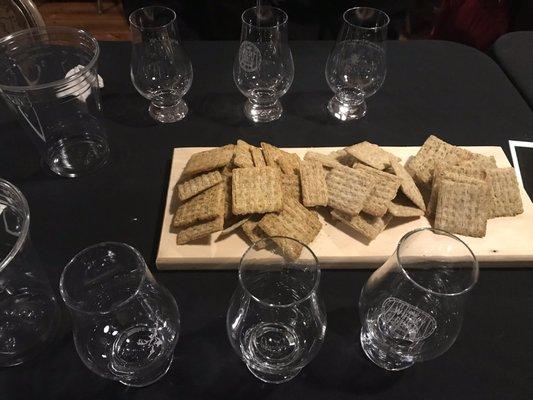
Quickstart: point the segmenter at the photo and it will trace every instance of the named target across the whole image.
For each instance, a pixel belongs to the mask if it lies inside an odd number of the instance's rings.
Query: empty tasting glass
[[[227,333],[232,346],[254,376],[265,382],[274,383],[282,383],[295,377],[305,365],[309,363],[320,350],[326,331],[326,314],[318,290],[320,278],[320,271],[316,257],[308,247],[293,239],[287,238],[275,237],[258,241],[249,248],[241,259],[239,269],[239,285],[233,295],[227,315]],[[276,242],[282,240],[294,247],[303,249],[300,257],[295,260],[288,259],[280,251]]]
[[[101,121],[101,108],[97,70],[99,47],[97,41],[86,32],[72,28],[49,27],[24,30],[0,39],[0,93],[21,122],[40,151],[43,158],[53,172],[62,176],[75,177],[93,171],[103,165],[108,159],[109,149],[104,128]]]
[[[0,179],[0,363],[1,367],[16,365],[21,363],[40,351],[54,338],[60,315],[59,308],[45,273],[31,245],[29,236],[30,214],[26,200],[20,191],[14,186],[8,182]]]
[[[248,99],[244,106],[245,116],[254,122],[269,122],[280,118],[282,114],[282,107],[279,98],[285,94],[291,86],[294,75],[294,68],[291,50],[288,44],[288,16],[284,11],[278,8],[267,6],[257,6],[245,10],[242,15],[242,25],[240,47],[234,62],[233,71],[234,80],[238,88]]]
[[[67,264],[61,276],[60,285],[61,294],[72,315],[74,341],[78,354],[87,367],[95,373],[105,378],[117,380],[128,386],[146,386],[160,379],[169,369],[173,358],[173,354],[178,338],[180,323],[178,307],[172,295],[155,281],[139,252],[126,244],[109,242],[95,245],[80,252]]]
[[[330,113],[337,118],[343,121],[357,119],[364,116],[367,108],[365,100],[377,92],[385,79],[386,71],[385,44],[389,19],[386,13],[376,9],[365,7],[356,7],[344,11],[342,25],[336,43],[331,51],[326,64],[325,74],[327,82],[334,94],[327,107]]]
[[[467,295],[477,282],[479,272],[476,258],[467,245],[458,238],[446,232],[429,228],[422,228],[408,233],[401,239],[394,254],[379,269],[374,272],[362,289],[359,302],[359,309],[362,326],[360,339],[363,351],[377,365],[388,370],[401,370],[409,367],[416,362],[432,359],[446,352],[454,343],[461,329],[465,302]]]
[[[151,101],[149,111],[151,117],[160,122],[167,123],[175,122],[184,118],[188,111],[187,105],[182,98],[190,89],[193,78],[193,71],[191,62],[180,41],[175,12],[169,8],[161,6],[149,6],[137,10],[131,13],[129,18],[132,37],[131,80],[137,91],[144,97]]]

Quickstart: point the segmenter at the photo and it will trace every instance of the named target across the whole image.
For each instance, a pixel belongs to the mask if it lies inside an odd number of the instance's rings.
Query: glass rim
[[[288,14],[283,10],[281,8],[268,5],[262,6],[256,6],[248,8],[242,12],[241,16],[241,20],[243,24],[245,24],[250,27],[257,29],[273,29],[287,24],[288,20]],[[274,25],[266,26],[261,26],[245,21],[244,17],[246,13],[252,10],[256,10],[260,8],[274,10],[277,12],[281,13],[283,17],[283,21]]]
[[[305,244],[294,238],[283,236],[270,236],[270,237],[258,240],[248,247],[248,248],[242,256],[239,262],[238,280],[240,285],[244,292],[257,302],[265,306],[275,308],[288,308],[301,303],[309,299],[317,291],[320,281],[321,275],[321,271],[318,259],[312,250]],[[275,304],[269,303],[259,298],[250,292],[243,281],[242,274],[243,261],[248,253],[253,249],[255,249],[257,244],[269,241],[273,241],[273,239],[286,239],[294,241],[303,246],[303,248],[309,251],[315,261],[315,274],[313,286],[311,287],[306,295],[290,303],[282,304]]]
[[[479,276],[479,264],[475,255],[468,245],[463,240],[451,233],[443,230],[430,227],[424,227],[415,229],[405,234],[400,240],[396,248],[396,259],[397,263],[405,277],[418,288],[435,295],[453,297],[462,295],[470,291],[477,283]],[[401,261],[400,250],[403,243],[411,236],[422,231],[430,231],[436,234],[444,235],[461,243],[472,257],[472,269],[474,273],[473,279],[470,285],[462,290],[457,292],[449,292],[445,293],[437,292],[424,286],[413,279],[404,267]]]
[[[147,6],[139,8],[131,12],[128,17],[128,22],[138,30],[156,30],[165,28],[172,24],[176,22],[177,16],[176,12],[172,9],[168,7],[160,5],[150,5],[152,6]],[[149,9],[159,9],[161,10],[170,11],[172,17],[170,21],[162,25],[155,27],[146,27],[140,26],[133,21],[132,17],[136,14]]]
[[[147,267],[145,260],[138,250],[126,243],[120,242],[106,241],[108,242],[102,242],[86,247],[74,255],[64,267],[60,277],[59,290],[62,298],[67,307],[77,312],[93,315],[105,315],[127,303],[138,294],[143,284],[147,277],[145,270]],[[105,247],[110,245],[123,247],[131,251],[140,262],[135,268],[142,273],[136,288],[134,292],[118,303],[113,305],[113,308],[107,309],[103,311],[89,310],[74,306],[72,299],[65,287],[65,274],[80,256],[97,248]]]
[[[73,34],[75,33],[83,36],[89,40],[94,46],[94,53],[88,64],[81,67],[80,71],[76,72],[67,78],[63,78],[55,81],[29,86],[16,86],[0,84],[0,89],[12,92],[24,92],[45,89],[57,86],[65,85],[78,79],[88,71],[94,67],[98,59],[100,52],[98,41],[89,33],[83,29],[61,26],[46,26],[40,27],[31,28],[15,32],[0,39],[0,46],[13,39],[24,36],[32,36],[39,33],[68,33]]]
[[[0,185],[5,186],[11,191],[12,191],[16,198],[21,201],[23,208],[24,215],[24,219],[22,229],[15,243],[12,247],[8,254],[0,262],[0,273],[4,270],[20,251],[27,239],[29,231],[30,215],[29,206],[27,201],[25,197],[21,191],[14,185],[8,181],[0,178]]]
[[[376,8],[370,7],[359,6],[353,7],[348,9],[344,11],[342,17],[343,21],[349,25],[358,29],[372,31],[376,31],[384,28],[388,26],[390,22],[390,18],[388,14],[381,10]],[[385,16],[385,22],[379,26],[373,27],[364,27],[349,21],[346,17],[348,13],[357,10],[371,10],[376,12],[381,15]]]

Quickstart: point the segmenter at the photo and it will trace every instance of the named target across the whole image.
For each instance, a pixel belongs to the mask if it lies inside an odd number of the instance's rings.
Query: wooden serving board
[[[159,248],[156,262],[159,269],[224,269],[237,268],[240,258],[248,246],[240,232],[218,239],[218,233],[192,243],[178,246],[176,242],[176,231],[170,226],[176,205],[174,189],[185,165],[192,154],[209,148],[176,148],[174,151]],[[310,246],[317,256],[323,268],[365,268],[374,267],[385,261],[394,251],[398,242],[403,235],[413,229],[430,226],[428,220],[424,217],[413,220],[394,219],[389,227],[370,243],[361,236],[323,213],[326,221],[320,233]],[[514,217],[504,217],[488,220],[487,235],[483,238],[461,237],[471,248],[479,261],[490,262],[492,266],[499,266],[498,261],[524,261],[533,260],[533,205],[525,190],[521,188],[524,213]],[[499,167],[507,167],[511,165],[501,147],[464,147],[474,152],[494,156]],[[386,150],[398,156],[404,162],[418,151],[419,147],[382,147]],[[340,148],[290,148],[285,150],[296,153],[302,157],[310,150],[327,154]]]

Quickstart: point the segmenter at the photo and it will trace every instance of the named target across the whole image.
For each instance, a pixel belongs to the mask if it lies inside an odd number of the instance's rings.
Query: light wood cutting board
[[[174,189],[184,167],[192,154],[210,148],[175,148],[174,152],[158,253],[156,262],[158,269],[207,269],[226,269],[237,268],[240,258],[248,246],[243,237],[235,233],[219,240],[217,233],[189,244],[177,246],[176,241],[176,231],[170,226],[176,205]],[[429,226],[428,220],[424,217],[414,220],[395,219],[388,228],[369,244],[364,238],[327,216],[322,230],[310,246],[317,256],[323,268],[365,268],[374,267],[385,261],[394,251],[398,242],[403,235],[413,229]],[[504,217],[488,220],[487,235],[483,238],[461,237],[471,248],[481,262],[491,262],[490,266],[499,266],[498,261],[533,261],[533,205],[525,190],[521,188],[524,210],[523,214],[513,217]],[[464,147],[474,152],[494,156],[499,167],[507,167],[511,165],[501,147]],[[419,147],[382,147],[386,150],[398,156],[404,162],[418,151]],[[302,158],[308,149],[326,154],[340,148],[288,148],[283,150],[299,154]]]

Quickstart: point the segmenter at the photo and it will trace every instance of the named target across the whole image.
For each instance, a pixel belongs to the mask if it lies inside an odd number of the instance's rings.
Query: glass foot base
[[[262,104],[252,103],[249,99],[244,106],[244,112],[247,118],[254,122],[270,122],[278,119],[281,117],[283,110],[282,106],[279,100],[278,100],[271,104]]]
[[[184,100],[180,100],[178,103],[171,105],[166,106],[162,105],[157,105],[152,102],[149,107],[149,113],[152,118],[160,122],[165,123],[171,123],[176,122],[182,120],[186,116],[188,111],[188,107]]]
[[[376,365],[386,370],[393,371],[398,371],[406,369],[412,366],[415,362],[411,359],[404,356],[394,354],[386,349],[381,349],[365,335],[361,330],[360,339],[361,347],[366,356]]]
[[[342,121],[346,121],[360,119],[366,114],[367,108],[363,92],[358,90],[353,90],[353,91],[338,93],[330,100],[327,106],[328,111],[336,118]]]
[[[96,136],[83,136],[66,138],[58,141],[48,149],[48,153],[46,161],[52,171],[58,175],[65,177],[79,177],[94,172],[106,164],[109,158],[109,147],[107,142],[103,137]]]
[[[294,371],[288,371],[290,372],[276,374],[260,371],[248,365],[246,366],[249,370],[255,377],[264,382],[274,384],[279,384],[290,381],[294,378],[299,374],[300,370]]]

